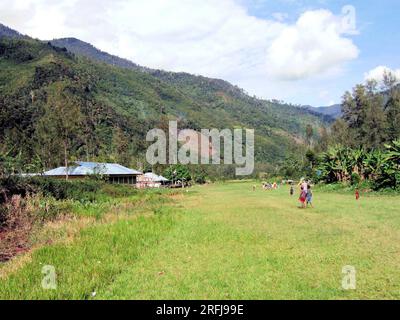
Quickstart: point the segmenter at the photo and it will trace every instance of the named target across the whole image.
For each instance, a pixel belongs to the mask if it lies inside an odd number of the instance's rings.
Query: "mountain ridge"
[[[201,81],[207,81],[217,86],[222,87],[226,90],[246,95],[252,98],[244,92],[244,90],[232,84],[225,80],[215,78],[211,78],[199,75],[194,75],[187,72],[174,72],[157,69],[153,69],[141,66],[131,61],[105,52],[84,41],[74,38],[64,38],[60,39],[56,39],[49,41],[52,45],[62,48],[65,48],[69,51],[75,54],[84,56],[91,59],[124,68],[146,72],[158,78],[171,83],[176,81],[172,78],[181,77],[179,78],[185,77],[187,81],[190,78],[196,78]],[[306,110],[316,114],[324,116],[326,121],[332,121],[337,117],[337,112],[333,112],[333,114],[327,110],[320,109],[315,107],[305,108]],[[260,99],[256,100],[262,100],[269,101],[271,100]],[[283,102],[284,105],[290,105]],[[297,106],[292,105],[292,106],[297,108]]]
[[[333,104],[335,105],[327,106],[314,107],[312,106],[304,106],[302,107],[313,112],[315,112],[331,117],[335,119],[340,118],[342,114],[341,104]]]
[[[16,39],[19,38],[29,38],[29,37],[22,34],[17,31],[12,29],[7,26],[0,23],[0,36],[2,36]]]
[[[271,164],[284,159],[289,151],[304,147],[300,143],[304,142],[305,128],[310,124],[317,128],[330,123],[324,116],[286,104],[280,104],[248,96],[243,90],[222,80],[190,75],[186,73],[175,73],[158,70],[146,71],[123,68],[72,53],[49,42],[24,38],[10,38],[3,35],[0,40],[0,66],[3,71],[0,75],[0,141],[9,141],[4,147],[28,159],[34,158],[39,153],[45,160],[47,168],[62,163],[59,149],[62,142],[55,131],[50,135],[49,130],[55,130],[52,123],[57,123],[59,117],[54,112],[54,101],[60,101],[76,109],[76,113],[81,116],[83,126],[78,137],[71,142],[76,159],[90,158],[102,161],[117,161],[123,164],[129,164],[128,160],[118,158],[125,152],[136,161],[142,161],[146,150],[145,134],[149,129],[165,125],[167,119],[177,119],[181,129],[215,128],[219,129],[241,127],[254,128],[256,132],[256,159],[258,163]],[[117,152],[120,145],[127,149],[123,152]]]
[[[119,67],[132,70],[136,70],[148,73],[154,76],[167,81],[171,81],[171,74],[180,76],[181,77],[194,77],[204,81],[209,81],[215,84],[223,84],[226,90],[236,91],[244,94],[244,90],[234,85],[223,79],[211,78],[199,75],[194,75],[187,72],[174,72],[158,69],[154,69],[138,65],[130,60],[113,55],[103,51],[97,48],[93,45],[89,43],[73,37],[68,37],[49,40],[43,40],[56,47],[67,49],[69,52],[89,58],[100,62]],[[318,107],[306,106],[304,107],[298,107],[306,110],[326,117],[324,121],[332,121],[337,118],[337,111],[330,111],[330,108],[335,106],[325,107]],[[17,31],[11,29],[0,23],[0,36],[2,36],[2,29],[7,30],[7,28],[15,39],[19,37],[28,38]],[[283,102],[281,104],[290,105]],[[261,101],[266,99],[257,99]]]

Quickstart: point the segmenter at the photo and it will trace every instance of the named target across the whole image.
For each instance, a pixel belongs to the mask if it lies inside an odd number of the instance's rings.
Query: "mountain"
[[[83,56],[96,61],[127,69],[136,70],[148,73],[162,80],[179,87],[180,88],[185,87],[189,93],[193,93],[195,98],[197,97],[195,93],[198,90],[191,90],[196,87],[199,89],[211,90],[215,92],[222,91],[227,91],[234,95],[246,100],[258,100],[249,97],[242,89],[232,85],[226,81],[218,79],[213,79],[201,76],[197,76],[187,73],[168,72],[163,70],[156,70],[138,65],[128,60],[109,54],[98,49],[92,45],[83,41],[73,38],[64,38],[60,39],[51,40],[50,43],[55,46],[61,48],[65,48],[69,51],[77,55]],[[336,108],[327,107],[317,108],[309,107],[306,112],[321,118],[324,122],[332,122],[337,116],[337,112]],[[289,111],[298,114],[297,106],[292,106]],[[273,103],[282,108],[289,107],[287,104],[277,103]]]
[[[184,86],[188,88],[191,86],[206,86],[210,89],[228,91],[235,95],[239,95],[243,98],[249,98],[243,91],[243,90],[223,80],[206,78],[206,77],[192,75],[187,73],[177,73],[160,70],[156,70],[138,65],[128,60],[109,54],[98,49],[92,45],[83,41],[73,38],[64,38],[52,40],[49,42],[56,47],[65,48],[69,51],[77,55],[84,56],[90,59],[127,69],[136,70],[148,73],[162,80],[181,87]],[[335,106],[315,108],[310,106],[305,109],[315,116],[320,117],[322,116],[323,121],[330,122],[337,118],[341,115],[341,109],[340,105],[333,105]],[[291,110],[295,113],[298,111],[293,109]]]
[[[5,37],[17,39],[25,38],[29,38],[28,37],[23,35],[16,31],[0,23],[0,37]]]
[[[339,104],[334,104],[336,105],[317,107],[307,106],[303,106],[303,108],[312,112],[326,116],[329,118],[335,119],[339,118],[342,114],[341,105]]]
[[[336,119],[340,117],[342,114],[341,104],[337,104],[333,105],[324,107],[325,106],[316,108],[316,111],[320,113],[325,115],[330,116]]]
[[[146,68],[138,65],[130,61],[107,53],[100,50],[96,48],[90,44],[75,38],[64,38],[60,39],[51,40],[50,43],[54,46],[62,48],[66,48],[68,51],[78,55],[84,56],[91,59],[118,67],[135,70],[144,71],[149,70]]]
[[[144,68],[125,60],[102,53],[90,45],[75,39],[51,42],[34,40],[16,33],[9,37],[10,31],[3,28],[0,37],[0,152],[10,152],[27,163],[37,158],[41,159],[47,168],[62,164],[65,149],[70,150],[69,157],[73,159],[84,159],[119,162],[136,166],[136,161],[142,162],[148,145],[145,140],[147,131],[156,127],[165,128],[168,119],[178,119],[180,129],[216,128],[220,129],[241,127],[254,128],[256,133],[256,159],[257,163],[272,164],[285,158],[289,152],[293,152],[302,147],[306,126],[310,124],[316,128],[329,124],[330,119],[311,111],[274,101],[259,100],[246,94],[243,90],[225,81],[182,73],[176,73]],[[68,42],[70,50],[65,47]]]

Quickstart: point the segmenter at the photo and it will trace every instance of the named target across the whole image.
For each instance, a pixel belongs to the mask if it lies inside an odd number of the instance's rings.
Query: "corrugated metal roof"
[[[138,175],[142,173],[136,170],[130,169],[118,164],[105,163],[85,162],[76,162],[69,167],[68,168],[68,175],[73,176],[80,176],[97,174],[110,175]],[[46,176],[66,176],[66,167],[60,167],[55,169],[47,171],[43,174]]]
[[[169,180],[162,176],[157,175],[151,172],[149,172],[144,174],[145,176],[153,181],[158,182],[165,182],[169,181]]]

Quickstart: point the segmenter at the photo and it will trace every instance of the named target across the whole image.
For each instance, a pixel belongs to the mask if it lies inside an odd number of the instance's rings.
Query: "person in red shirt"
[[[306,200],[307,194],[304,189],[305,188],[301,187],[301,193],[299,199],[299,200],[301,203],[301,208],[304,208],[302,209],[306,208]]]
[[[358,189],[357,188],[355,192],[356,200],[359,200],[360,198],[360,193]]]

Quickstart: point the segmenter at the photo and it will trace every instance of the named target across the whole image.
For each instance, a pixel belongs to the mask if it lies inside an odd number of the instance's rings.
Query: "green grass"
[[[357,203],[351,193],[337,193],[314,190],[315,209],[298,210],[297,196],[291,198],[287,188],[273,191],[252,190],[253,182],[219,184],[194,188],[171,201],[161,196],[155,197],[139,211],[136,205],[119,210],[119,218],[109,218],[85,228],[70,242],[51,245],[35,250],[30,259],[23,263],[17,259],[2,268],[13,269],[13,264],[22,264],[0,281],[0,298],[91,299],[91,293],[96,292],[95,299],[374,299],[400,299],[400,217],[399,213],[400,197],[380,195],[364,197]],[[57,290],[42,290],[42,265],[54,265],[57,272]],[[357,271],[357,290],[342,290],[342,266],[353,265]]]

